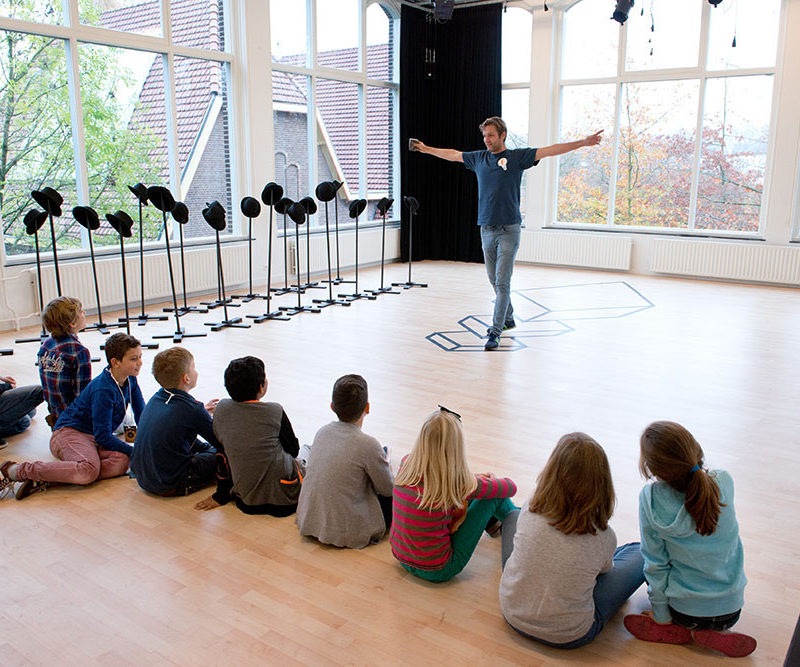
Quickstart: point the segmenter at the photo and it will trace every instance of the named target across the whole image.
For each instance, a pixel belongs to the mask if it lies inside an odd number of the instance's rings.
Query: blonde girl
[[[734,490],[732,478],[726,471],[705,469],[703,450],[688,430],[675,422],[659,421],[649,425],[640,438],[640,469],[644,477],[656,479],[640,492],[640,526],[644,566],[652,612],[626,616],[625,627],[636,637],[645,641],[679,644],[695,641],[732,657],[747,656],[756,649],[756,640],[748,635],[726,631],[736,623],[740,616],[746,579],[743,570],[743,551],[733,504]]]
[[[500,584],[500,604],[505,619],[520,634],[548,645],[560,648],[576,648],[591,642],[615,613],[644,581],[643,564],[638,541],[616,548],[616,535],[608,525],[615,503],[615,494],[608,461],[603,448],[588,434],[577,432],[565,435],[559,440],[537,481],[537,486],[526,508],[509,516],[503,527],[503,572]]]
[[[460,415],[441,407],[438,411],[428,416],[411,452],[403,461],[396,477],[393,495],[393,519],[390,535],[392,552],[406,570],[425,580],[439,582],[449,580],[465,568],[485,528],[491,534],[497,534],[506,516],[516,508],[509,499],[516,493],[516,486],[510,478],[496,478],[490,474],[476,475],[471,472],[466,461]]]

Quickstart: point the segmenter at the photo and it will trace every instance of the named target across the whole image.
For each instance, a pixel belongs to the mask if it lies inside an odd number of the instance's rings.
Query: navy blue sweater
[[[96,444],[108,450],[115,451],[131,456],[133,449],[131,445],[116,437],[113,433],[122,422],[129,404],[131,405],[137,425],[144,408],[144,400],[135,376],[129,376],[121,387],[117,385],[116,381],[111,375],[109,366],[96,376],[58,418],[54,430],[65,427],[69,427],[94,436]]]
[[[212,419],[202,404],[185,391],[174,389],[167,390],[162,388],[154,394],[147,404],[139,421],[131,468],[141,488],[153,493],[162,494],[177,489],[188,473],[196,438],[200,436],[216,449],[219,444],[213,432]],[[214,451],[209,446],[205,451]]]

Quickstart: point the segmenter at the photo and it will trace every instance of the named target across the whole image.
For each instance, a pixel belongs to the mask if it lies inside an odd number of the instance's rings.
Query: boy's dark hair
[[[193,355],[185,348],[179,346],[175,346],[158,353],[153,360],[152,369],[152,373],[156,380],[163,388],[168,389],[176,388],[181,381],[184,375],[189,373],[193,359]]]
[[[128,350],[136,348],[141,346],[141,342],[136,338],[126,333],[119,332],[112,335],[105,341],[105,354],[109,365],[112,359],[122,360]]]
[[[226,389],[233,400],[239,402],[249,401],[257,399],[260,390],[266,381],[265,367],[263,361],[256,357],[248,356],[232,360],[227,367],[224,374],[224,383]]]
[[[74,297],[62,296],[50,301],[45,308],[42,319],[45,328],[53,337],[62,337],[71,333],[70,329],[72,325],[78,317],[82,308],[81,301]]]
[[[344,422],[355,422],[362,416],[368,401],[368,390],[367,383],[362,376],[355,374],[349,374],[339,378],[334,385],[332,395],[332,408],[340,420]]]

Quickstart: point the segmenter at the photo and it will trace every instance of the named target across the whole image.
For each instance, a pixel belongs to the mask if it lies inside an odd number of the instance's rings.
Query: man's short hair
[[[62,337],[71,333],[71,326],[77,319],[82,308],[80,300],[74,297],[64,296],[60,296],[50,301],[45,308],[43,315],[43,324],[46,330],[54,337]]]
[[[487,126],[493,126],[496,128],[498,135],[502,137],[503,133],[507,135],[507,126],[505,122],[502,118],[495,116],[487,118],[483,123],[478,126],[482,133]]]
[[[332,395],[332,407],[338,418],[344,422],[355,422],[362,416],[368,401],[368,390],[367,383],[362,376],[355,374],[349,374],[339,378],[334,385]]]
[[[179,346],[175,346],[158,353],[153,360],[152,369],[152,373],[156,380],[163,388],[168,389],[176,388],[181,382],[184,376],[189,373],[193,359],[191,352],[185,348]]]
[[[232,399],[237,402],[256,400],[261,388],[266,382],[265,366],[262,360],[252,355],[232,360],[226,369],[224,375],[224,381],[225,387]]]
[[[141,342],[136,338],[129,334],[120,332],[112,335],[105,341],[105,354],[109,365],[112,359],[122,360],[129,349],[133,349],[141,346]]]

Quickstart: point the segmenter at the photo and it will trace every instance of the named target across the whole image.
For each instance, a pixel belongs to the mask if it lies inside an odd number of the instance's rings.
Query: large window
[[[63,215],[56,220],[57,249],[78,249],[87,245],[86,232],[72,219],[71,210],[76,205],[94,206],[103,222],[94,234],[97,245],[118,243],[118,236],[105,221],[105,214],[123,208],[138,222],[138,203],[127,187],[139,183],[165,186],[189,207],[190,219],[183,232],[189,237],[210,236],[211,230],[200,215],[205,203],[217,198],[228,210],[232,228],[231,148],[229,128],[228,73],[232,56],[226,51],[225,0],[170,0],[166,5],[171,16],[162,16],[162,0],[0,0],[0,203],[5,249],[9,257],[32,252],[34,239],[26,234],[23,218],[26,211],[36,206],[29,193],[50,186],[64,196]],[[151,207],[145,209],[143,234],[146,241],[158,240],[164,233],[160,214]],[[51,248],[50,233],[40,233],[40,247],[47,252]],[[138,223],[130,242],[138,244]],[[165,36],[164,25],[171,24],[171,35]],[[150,49],[143,48],[142,35],[147,37]]]
[[[377,218],[376,204],[383,197],[399,198],[397,142],[397,35],[399,21],[389,6],[374,0],[271,0],[270,17],[276,181],[283,186],[287,196],[295,200],[314,195],[316,184],[333,179],[343,183],[337,194],[336,209],[330,208],[331,224],[335,213],[341,226],[351,224],[347,210],[351,201],[361,198],[368,200],[368,208],[359,220],[366,223]],[[324,209],[321,205],[320,213],[310,219],[312,227],[325,226]],[[399,206],[395,205],[388,215],[389,219],[398,215]]]
[[[508,128],[506,144],[509,149],[528,147],[529,112],[532,17],[530,11],[516,7],[506,7],[502,16],[502,68],[501,72],[502,84],[502,114]],[[521,184],[521,198],[520,205],[523,224],[525,220],[527,195],[527,171],[523,176]]]
[[[607,4],[584,0],[565,11],[561,44],[561,73],[558,95],[560,127],[558,141],[570,141],[604,128],[604,141],[599,147],[572,152],[558,159],[555,224],[618,226],[746,235],[761,233],[762,201],[768,148],[781,0],[739,0],[712,7],[703,0],[654,0],[634,6],[623,28],[608,19]]]

